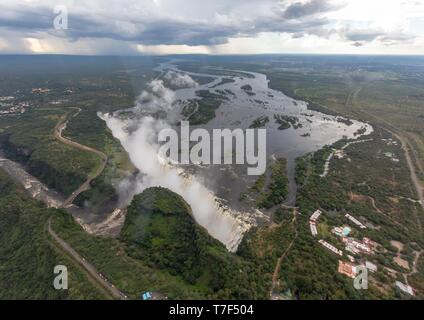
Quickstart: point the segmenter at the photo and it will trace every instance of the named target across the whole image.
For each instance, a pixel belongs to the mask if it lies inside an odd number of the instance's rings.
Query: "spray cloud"
[[[206,188],[198,177],[185,175],[182,169],[174,167],[163,161],[159,154],[158,134],[162,130],[170,127],[167,119],[159,119],[148,114],[172,110],[176,97],[173,91],[165,87],[162,80],[153,80],[146,91],[142,92],[137,100],[134,110],[136,117],[132,119],[121,119],[110,114],[102,116],[115,137],[120,140],[122,145],[128,153],[132,162],[140,172],[133,183],[125,182],[121,183],[121,190],[127,190],[127,195],[141,193],[144,189],[155,186],[162,186],[182,196],[192,208],[194,219],[201,225],[206,228],[211,235],[226,245],[229,250],[235,250],[248,226],[237,219],[228,211],[224,211],[217,202],[214,194]],[[133,190],[128,192],[130,185]]]

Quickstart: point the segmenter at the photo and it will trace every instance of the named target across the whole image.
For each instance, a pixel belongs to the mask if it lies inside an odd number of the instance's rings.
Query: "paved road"
[[[84,145],[78,143],[68,138],[63,137],[62,132],[65,130],[69,120],[64,121],[66,122],[59,121],[59,122],[54,129],[54,137],[63,143],[67,145],[71,146],[80,150],[86,151],[94,153],[100,157],[102,162],[95,172],[89,176],[87,180],[76,190],[64,201],[62,207],[66,207],[72,204],[79,194],[86,191],[90,189],[90,183],[99,176],[100,176],[104,169],[106,165],[108,157],[104,153],[100,151]],[[81,109],[77,108],[75,109],[79,110],[72,116],[75,117],[80,113]]]
[[[49,219],[48,224],[48,231],[49,233],[60,247],[65,251],[79,264],[84,267],[84,269],[88,272],[90,276],[109,292],[115,299],[125,300],[129,298],[126,295],[116,288],[116,287],[97,271],[95,267],[91,264],[84,258],[79,255],[71,246],[57,235],[52,228],[51,223],[51,219]]]
[[[424,210],[424,196],[422,187],[420,182],[416,173],[416,169],[412,160],[409,153],[409,146],[407,142],[401,132],[394,126],[390,123],[384,119],[368,112],[363,109],[360,105],[356,103],[357,96],[363,88],[359,88],[354,94],[353,101],[353,105],[358,107],[358,110],[362,113],[371,117],[377,120],[380,124],[382,123],[385,125],[384,128],[393,135],[401,142],[401,146],[405,156],[407,163],[408,168],[410,172],[410,176],[417,194],[419,202]]]
[[[404,153],[407,163],[408,168],[410,172],[410,176],[417,194],[419,202],[424,209],[424,196],[421,184],[416,173],[416,169],[410,155],[409,150],[408,144],[404,137],[398,131],[395,127],[383,119],[379,117],[373,115],[367,112],[363,111],[363,112],[372,117],[386,124],[390,129],[386,127],[385,129],[398,139],[401,143],[401,147]]]
[[[409,153],[408,145],[406,141],[405,141],[403,137],[395,133],[393,133],[401,142],[402,148],[404,152],[410,172],[411,176],[411,180],[412,180],[417,193],[418,199],[422,207],[424,208],[424,197],[422,188],[419,180],[416,173],[415,167]]]

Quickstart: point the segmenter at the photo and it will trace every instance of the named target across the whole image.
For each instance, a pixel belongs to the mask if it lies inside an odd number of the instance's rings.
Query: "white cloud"
[[[139,44],[141,45],[137,45],[137,50],[142,53],[158,55],[177,54],[211,54],[212,52],[210,47],[206,46],[199,46],[177,45],[143,45]]]
[[[126,54],[148,53],[156,54],[185,53],[282,53],[286,52],[349,53],[366,53],[373,52],[386,53],[391,51],[420,54],[424,53],[422,45],[424,34],[424,4],[418,1],[392,0],[229,0],[203,1],[189,0],[108,0],[106,6],[104,1],[92,0],[84,3],[72,0],[63,0],[60,4],[69,7],[69,30],[64,32],[53,31],[53,8],[58,4],[56,0],[3,0],[0,4],[0,52],[18,52],[85,54]]]

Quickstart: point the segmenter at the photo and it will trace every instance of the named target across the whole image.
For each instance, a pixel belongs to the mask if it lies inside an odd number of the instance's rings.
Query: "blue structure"
[[[342,233],[344,237],[346,237],[350,234],[351,230],[352,229],[348,227],[344,227]]]
[[[142,294],[142,300],[150,300],[152,297],[151,292],[146,292]]]

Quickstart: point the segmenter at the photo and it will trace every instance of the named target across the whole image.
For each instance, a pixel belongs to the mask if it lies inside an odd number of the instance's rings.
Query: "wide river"
[[[305,102],[292,99],[281,92],[269,88],[267,77],[263,74],[236,70],[212,69],[214,74],[187,72],[179,69],[174,62],[160,63],[156,69],[160,75],[158,79],[170,79],[169,75],[187,80],[187,75],[194,78],[207,77],[211,79],[209,83],[172,90],[156,79],[147,91],[143,91],[134,107],[111,114],[100,115],[127,151],[133,163],[139,170],[137,176],[124,178],[117,189],[127,195],[127,204],[133,196],[152,186],[163,186],[181,195],[191,206],[195,220],[209,231],[211,235],[225,244],[230,251],[236,250],[245,232],[253,225],[267,221],[270,212],[262,212],[245,203],[239,201],[240,193],[245,191],[258,177],[247,175],[245,165],[176,166],[164,163],[158,155],[157,137],[159,130],[168,127],[177,129],[176,120],[182,120],[181,111],[188,100],[199,99],[196,92],[204,90],[226,96],[216,113],[216,117],[201,127],[208,130],[217,129],[248,129],[256,118],[267,116],[270,120],[266,125],[266,146],[268,162],[281,157],[288,160],[287,174],[289,181],[289,193],[285,205],[294,205],[296,199],[295,158],[320,149],[326,145],[330,145],[344,137],[354,139],[372,132],[372,127],[368,124],[353,120],[349,123],[339,118],[314,111],[308,110]],[[33,197],[44,202],[50,207],[60,207],[64,198],[56,192],[48,188],[26,172],[22,166],[5,158],[0,153],[0,166],[16,179],[21,182]],[[284,130],[278,130],[279,125],[273,120],[276,114],[296,117],[301,125]],[[82,225],[93,223],[94,216],[75,206],[67,208]],[[146,115],[145,108],[157,108],[166,110],[167,118],[160,121]],[[105,224],[110,224],[111,217],[106,213],[104,217],[95,217],[94,226],[103,220]],[[359,129],[364,129],[361,134],[357,134]],[[243,90],[248,86],[252,90]],[[119,218],[120,224],[125,220]]]
[[[267,116],[270,120],[266,125],[267,159],[284,158],[288,161],[289,196],[286,201],[286,205],[294,205],[296,197],[296,185],[294,177],[295,159],[307,153],[321,149],[324,145],[330,145],[345,137],[355,139],[372,132],[372,128],[369,124],[353,120],[349,123],[344,119],[309,110],[305,102],[292,99],[281,92],[269,88],[269,82],[265,74],[235,70],[213,69],[213,74],[203,73],[187,72],[178,68],[175,61],[160,64],[156,69],[161,75],[159,79],[166,78],[167,74],[190,76],[196,79],[203,77],[211,78],[211,82],[195,86],[172,90],[168,89],[155,92],[153,96],[164,95],[158,98],[160,103],[172,105],[171,109],[167,108],[169,126],[175,126],[175,119],[182,118],[181,113],[184,103],[199,98],[196,93],[201,90],[227,96],[215,113],[216,117],[201,127],[210,131],[214,129],[248,129],[256,118]],[[150,136],[158,133],[157,127],[163,127],[163,121],[146,120],[143,102],[139,101],[134,108],[119,112],[102,116],[114,134],[120,141],[129,154],[132,161],[140,171],[140,175],[134,186],[134,193],[139,193],[147,187],[159,185],[166,187],[179,194],[191,205],[196,221],[207,229],[211,235],[224,243],[231,251],[236,249],[244,233],[250,226],[267,217],[267,213],[263,213],[238,201],[240,195],[257,177],[247,175],[245,165],[170,166],[157,160],[157,146],[154,140],[149,140]],[[276,114],[296,117],[300,122],[296,129],[292,127],[285,130],[279,130],[280,125],[273,120]],[[364,129],[361,135],[357,134],[360,129]],[[142,95],[149,96],[145,91]],[[252,89],[246,90],[247,86]]]

